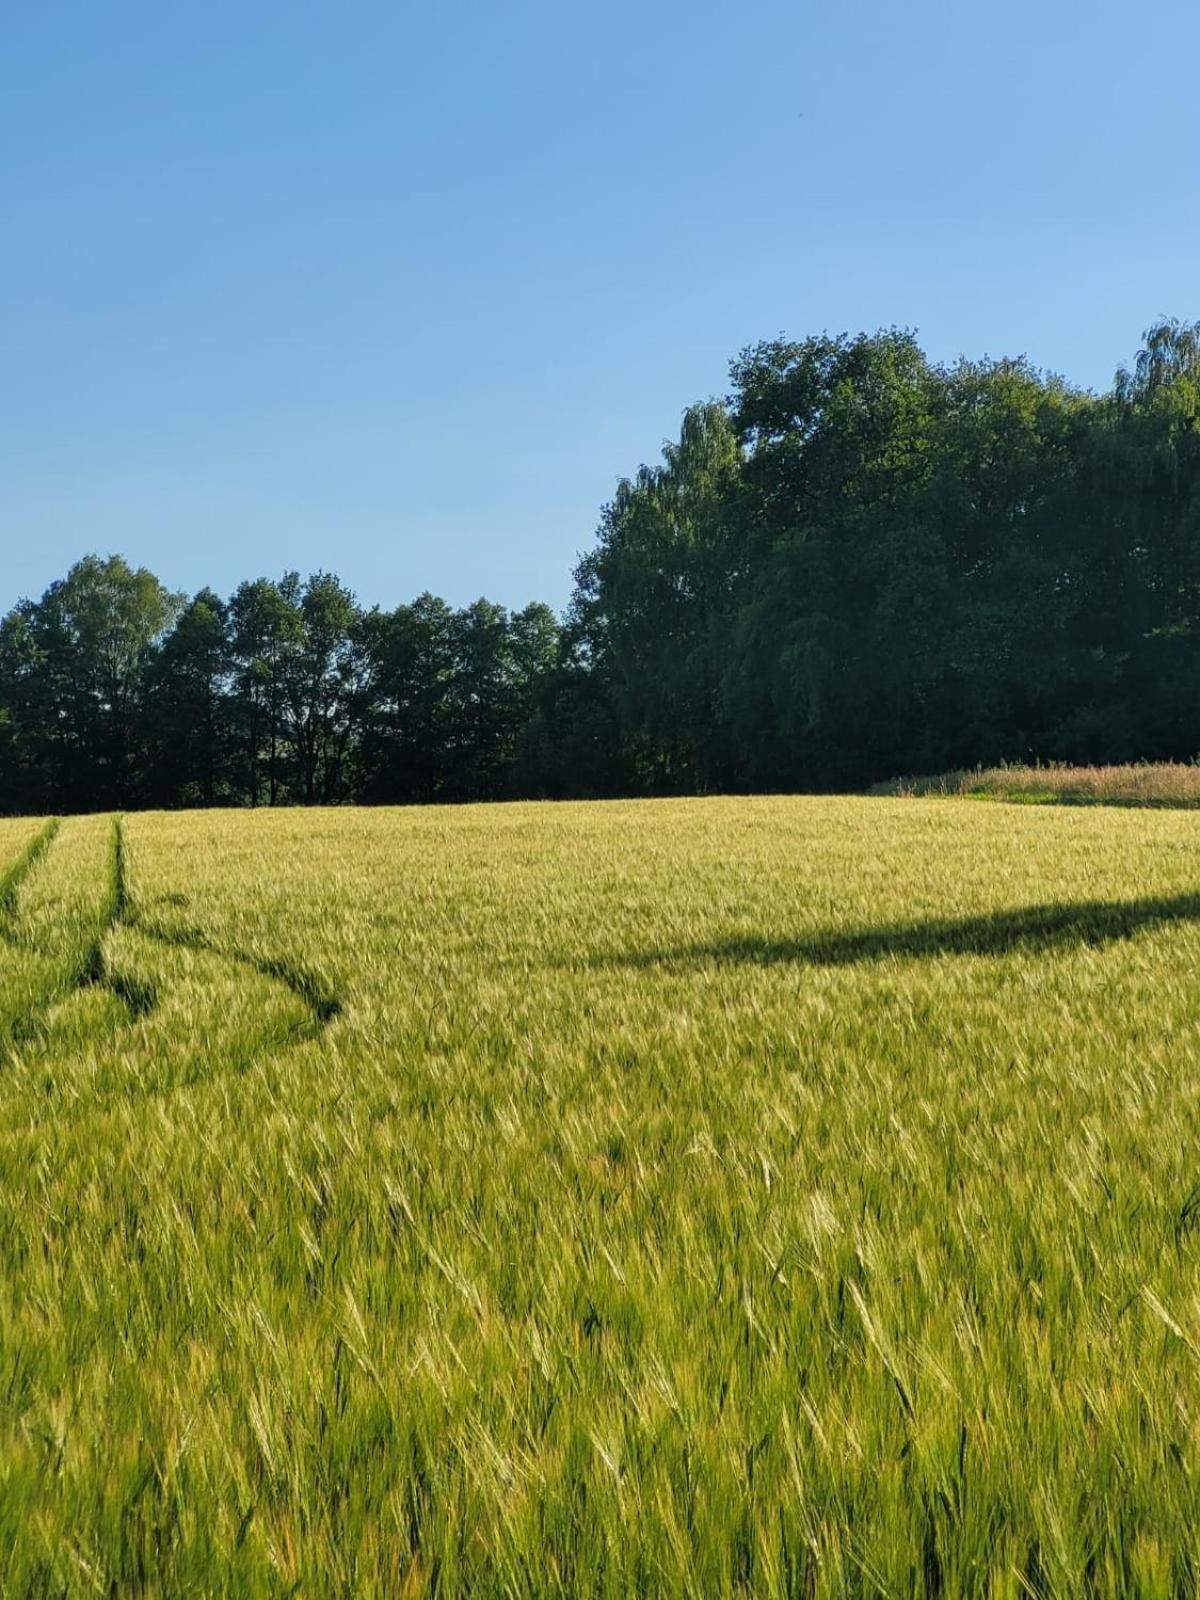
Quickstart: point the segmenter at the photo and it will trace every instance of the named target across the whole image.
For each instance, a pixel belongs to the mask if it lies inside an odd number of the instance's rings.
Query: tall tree
[[[448,780],[452,797],[465,800],[495,799],[503,793],[505,775],[515,735],[516,702],[507,610],[481,598],[455,615],[453,630],[454,670],[451,685],[451,757]]]
[[[297,773],[297,794],[308,804],[339,799],[346,747],[354,726],[362,664],[358,643],[358,608],[353,595],[331,574],[319,573],[306,580],[297,603],[298,623],[286,673],[288,724]]]
[[[729,763],[722,748],[718,691],[729,620],[741,558],[731,517],[740,452],[731,418],[723,405],[709,402],[685,413],[679,443],[665,447],[662,465],[642,467],[634,479],[623,480],[603,514],[596,548],[577,569],[576,608],[589,634],[595,658],[603,661],[625,725],[637,730],[646,782],[651,789],[703,788],[724,776]]]
[[[210,589],[201,590],[185,607],[149,664],[147,674],[144,762],[147,775],[147,792],[156,805],[212,805],[231,797],[231,630],[229,606]]]
[[[145,569],[133,569],[119,556],[87,556],[48,589],[39,601],[22,601],[5,622],[3,654],[8,717],[27,764],[45,769],[38,788],[47,798],[70,795],[75,810],[130,805],[144,797],[144,775],[135,762],[143,697],[143,673],[150,651],[168,627],[182,601]]]
[[[231,607],[235,709],[244,788],[250,804],[278,804],[286,792],[288,742],[286,720],[289,688],[304,627],[299,608],[300,580],[297,572],[288,572],[278,583],[264,578],[242,584],[233,596]]]
[[[364,797],[379,802],[427,803],[444,795],[453,735],[453,695],[456,645],[454,611],[442,600],[427,593],[389,615],[370,618],[364,631],[371,664],[374,709],[365,730],[361,759]]]

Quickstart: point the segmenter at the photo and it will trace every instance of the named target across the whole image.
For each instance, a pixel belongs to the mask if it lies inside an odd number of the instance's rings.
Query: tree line
[[[733,362],[730,395],[691,407],[660,462],[619,483],[562,618],[540,603],[512,612],[483,599],[459,610],[428,594],[393,611],[364,608],[332,573],[245,582],[226,600],[209,589],[184,597],[118,557],[87,556],[37,600],[21,600],[0,623],[0,810],[41,812],[149,806],[461,801],[518,797],[856,787],[890,775],[1012,760],[1193,759],[1200,751],[1200,327],[1161,321],[1105,394],[1084,391],[1015,359],[932,364],[909,332],[761,342]]]
[[[189,598],[169,591],[155,576],[116,557],[90,555],[35,601],[21,601],[0,624],[0,809],[43,812],[133,807],[460,801],[565,792],[574,731],[554,740],[546,718],[562,705],[571,667],[564,630],[549,607],[537,603],[512,613],[483,599],[458,611],[428,593],[392,612],[363,609],[338,578],[328,573],[244,582],[227,601],[208,588]]]

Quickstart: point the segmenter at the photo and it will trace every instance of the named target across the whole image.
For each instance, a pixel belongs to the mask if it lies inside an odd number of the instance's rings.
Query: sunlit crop
[[[1080,766],[1063,763],[1036,765],[1015,764],[946,773],[930,777],[902,778],[875,786],[872,793],[916,797],[943,795],[991,798],[1024,803],[1060,802],[1070,804],[1097,804],[1200,809],[1200,763],[1148,762],[1126,765]]]
[[[591,1596],[1188,1594],[1200,1580],[1200,834],[1188,813],[986,805],[950,799],[741,799],[447,809],[167,814],[0,823],[0,1594]]]

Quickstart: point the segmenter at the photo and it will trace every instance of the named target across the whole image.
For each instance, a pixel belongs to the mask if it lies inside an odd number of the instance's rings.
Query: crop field
[[[1200,832],[1189,813],[972,804],[968,800],[772,798],[440,809],[181,813],[0,822],[0,1595],[732,1596],[1185,1594],[1200,1583]]]

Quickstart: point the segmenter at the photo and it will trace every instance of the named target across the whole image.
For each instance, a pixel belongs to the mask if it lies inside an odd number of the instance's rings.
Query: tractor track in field
[[[160,944],[214,955],[247,968],[286,986],[309,1008],[316,1023],[324,1028],[344,1010],[342,1000],[311,973],[286,958],[260,956],[236,946],[226,946],[211,940],[202,930],[195,927],[173,928],[147,921],[135,912],[124,924]]]
[[[129,892],[124,817],[113,817],[104,897],[91,939],[82,955],[66,963],[60,976],[43,990],[35,1004],[9,1021],[7,1039],[0,1035],[0,1062],[11,1053],[13,1046],[35,1038],[41,1021],[50,1009],[74,993],[93,987],[106,988],[124,1007],[129,1025],[150,1014],[159,1003],[155,987],[113,969],[106,956],[105,939],[121,926],[164,946],[188,949],[242,966],[287,987],[309,1011],[311,1022],[301,1035],[279,1040],[281,1046],[315,1036],[344,1011],[342,999],[316,975],[287,957],[259,955],[239,947],[225,946],[195,927],[171,928],[145,919]],[[20,891],[49,849],[61,826],[59,818],[48,822],[0,878],[0,939],[15,949],[54,960],[54,953],[39,946],[20,926]]]
[[[17,919],[20,888],[31,873],[57,833],[61,824],[59,819],[51,819],[19,854],[15,861],[0,877],[0,937],[10,944],[15,942],[13,927]]]
[[[146,920],[128,894],[123,820],[118,818],[115,827],[115,882],[119,923],[161,944],[213,955],[248,968],[287,987],[310,1011],[321,1029],[334,1020],[344,1009],[342,999],[315,974],[286,957],[259,955],[239,947],[211,940],[203,930],[193,926],[174,928]]]
[[[121,906],[118,835],[114,832],[109,854],[110,882],[90,939],[82,953],[64,963],[61,972],[42,990],[35,1003],[9,1020],[7,1040],[0,1038],[0,1056],[8,1054],[14,1044],[23,1043],[36,1036],[39,1018],[72,993],[94,987],[105,987],[124,1007],[131,1022],[152,1009],[156,998],[152,989],[110,971],[102,948],[107,934],[120,918]],[[0,935],[12,949],[54,960],[54,952],[46,950],[20,928],[20,891],[45,857],[61,827],[61,819],[52,819],[25,849],[0,882]]]

